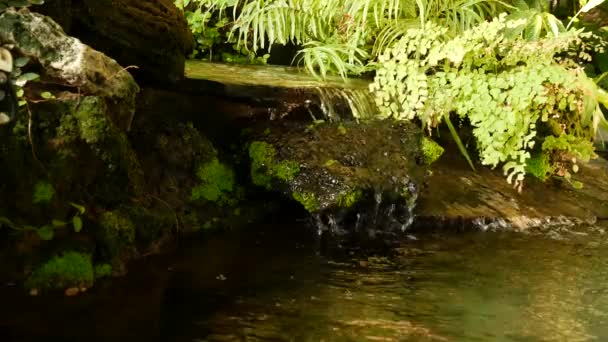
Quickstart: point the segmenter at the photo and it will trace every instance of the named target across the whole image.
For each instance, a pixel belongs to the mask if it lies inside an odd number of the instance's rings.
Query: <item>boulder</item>
[[[182,78],[184,73],[185,56],[190,52],[193,46],[193,37],[182,12],[174,5],[172,0],[54,0],[35,9],[57,20],[65,29],[67,33],[80,39],[85,43],[115,59],[123,66],[136,66],[140,69],[129,69],[139,81],[166,86]]]
[[[251,166],[251,179],[254,184],[266,190],[278,192],[296,201],[316,219],[316,223],[321,229],[340,234],[363,227],[377,228],[386,232],[403,231],[413,220],[412,212],[425,171],[424,160],[420,146],[421,137],[420,130],[412,124],[375,121],[359,124],[351,122],[311,124],[281,121],[264,124],[265,129],[253,134],[248,149]]]
[[[114,60],[84,44],[79,40],[65,34],[61,27],[50,18],[23,9],[19,11],[9,10],[0,15],[0,43],[14,46],[13,54],[30,58],[32,64],[37,64],[42,71],[42,77],[52,84],[57,84],[69,88],[73,94],[90,95],[103,97],[110,109],[112,122],[121,130],[128,130],[134,114],[135,106],[135,98],[139,88],[130,74]]]

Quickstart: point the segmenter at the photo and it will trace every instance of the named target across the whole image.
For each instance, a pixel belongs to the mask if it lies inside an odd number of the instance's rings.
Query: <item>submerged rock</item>
[[[312,124],[308,127],[301,123],[280,122],[272,124],[261,133],[254,135],[248,149],[251,165],[251,179],[254,184],[268,190],[277,191],[298,202],[316,218],[318,226],[340,234],[347,225],[355,230],[362,226],[401,230],[411,224],[413,208],[425,168],[418,165],[423,159],[420,147],[420,130],[413,125],[404,123],[397,124],[386,121],[376,121],[363,124],[351,122]]]
[[[543,183],[530,177],[521,194],[506,182],[501,172],[481,168],[476,172],[471,171],[461,157],[452,152],[450,158],[445,158],[433,165],[432,176],[428,178],[426,188],[422,190],[418,205],[416,226],[424,230],[439,228],[445,228],[495,230],[550,230],[555,228],[594,223],[598,220],[608,220],[608,162],[602,158],[583,165],[575,177],[584,184],[581,189],[576,189],[567,183],[562,183],[557,180],[549,180]]]

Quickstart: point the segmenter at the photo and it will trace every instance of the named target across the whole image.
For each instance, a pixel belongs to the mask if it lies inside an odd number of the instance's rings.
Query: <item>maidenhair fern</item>
[[[601,116],[597,100],[598,89],[579,67],[563,58],[558,61],[557,56],[566,54],[581,41],[581,31],[572,31],[558,36],[529,41],[522,38],[506,39],[503,33],[526,23],[521,21],[507,21],[504,15],[490,22],[485,22],[451,39],[444,39],[448,28],[427,22],[422,29],[411,29],[399,40],[385,50],[379,59],[381,65],[370,88],[380,109],[380,117],[402,120],[420,119],[429,129],[435,127],[451,113],[469,121],[476,141],[481,163],[494,167],[502,163],[507,180],[520,188],[526,171],[526,164],[537,142],[539,125],[548,126],[550,121],[555,121],[563,130],[556,133],[557,138],[564,134],[573,134],[582,139],[590,140],[593,135],[595,117]]]

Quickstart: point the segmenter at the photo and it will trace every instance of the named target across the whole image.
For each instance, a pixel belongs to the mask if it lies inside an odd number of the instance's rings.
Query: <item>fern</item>
[[[411,29],[378,57],[381,64],[370,90],[374,93],[381,117],[403,120],[421,119],[428,128],[435,127],[452,113],[468,120],[473,128],[481,163],[494,167],[501,164],[509,182],[520,188],[525,174],[526,161],[530,158],[537,139],[538,126],[557,120],[556,126],[569,128],[554,133],[558,137],[566,133],[584,139],[592,139],[596,123],[602,119],[599,103],[603,92],[577,65],[564,60],[557,62],[556,56],[567,52],[582,39],[580,31],[575,31],[555,37],[546,37],[532,42],[522,38],[506,39],[503,32],[525,25],[525,21],[507,21],[504,15],[491,22],[483,23],[451,39],[444,39],[449,28],[428,22],[423,29]]]

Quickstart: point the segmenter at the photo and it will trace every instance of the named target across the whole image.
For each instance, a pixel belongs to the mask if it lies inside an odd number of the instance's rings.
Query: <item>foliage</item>
[[[95,279],[110,277],[112,274],[112,266],[109,264],[105,263],[103,264],[98,264],[94,266],[94,275]]]
[[[50,202],[53,197],[55,193],[53,186],[49,183],[45,181],[40,181],[36,183],[33,195],[33,203],[46,203]]]
[[[315,0],[174,0],[179,7],[184,9],[191,28],[201,45],[218,38],[216,30],[227,30],[228,34],[223,41],[236,44],[237,51],[244,47],[246,51],[271,50],[274,44],[293,44],[300,47],[297,58],[311,73],[325,77],[328,72],[334,72],[344,77],[348,74],[359,74],[369,69],[365,66],[377,56],[372,51],[381,51],[384,46],[400,36],[413,25],[419,25],[428,20],[436,20],[449,27],[451,32],[456,33],[469,28],[509,8],[504,2],[497,0],[355,0],[336,1]],[[380,42],[373,50],[374,42]]]
[[[234,174],[231,168],[219,162],[217,158],[214,159],[198,168],[197,175],[202,183],[192,189],[191,199],[193,200],[204,199],[211,202],[215,202],[221,205],[234,204],[233,191],[234,193],[235,187]]]
[[[41,240],[49,241],[53,239],[55,235],[55,230],[70,227],[77,233],[81,231],[83,227],[82,217],[86,210],[84,206],[69,202],[70,207],[71,206],[74,213],[68,221],[56,219],[52,219],[50,223],[47,223],[40,226],[24,225],[17,224],[8,218],[6,217],[0,216],[0,225],[19,233],[31,232],[35,232]],[[49,204],[55,195],[55,191],[52,185],[45,181],[40,181],[36,183],[32,196],[32,203],[37,204]]]
[[[199,58],[211,61],[217,60],[230,63],[249,64],[265,64],[270,55],[266,54],[258,57],[253,51],[235,44],[230,35],[230,24],[228,18],[224,16],[222,10],[218,13],[214,12],[217,4],[207,1],[174,0],[176,6],[183,10],[189,26],[195,38],[195,47],[190,58]],[[235,4],[235,1],[231,1],[226,4]],[[224,0],[214,1],[221,4]]]
[[[548,36],[531,42],[521,37],[506,38],[504,33],[526,23],[521,21],[507,21],[504,15],[489,22],[485,22],[451,39],[445,39],[448,28],[427,22],[422,29],[410,29],[402,38],[386,49],[379,58],[381,65],[370,88],[380,109],[380,117],[402,120],[420,119],[428,129],[434,127],[454,113],[471,124],[482,164],[494,167],[502,163],[508,181],[521,189],[526,163],[537,140],[537,127],[553,118],[569,129],[562,133],[574,134],[578,137],[592,136],[603,117],[599,108],[598,88],[567,55],[571,48],[580,44],[583,33],[575,30],[556,37]],[[572,122],[583,129],[577,132],[569,132]]]
[[[32,289],[62,289],[70,287],[88,287],[92,285],[95,277],[90,255],[73,251],[69,251],[54,257],[33,271],[25,283],[26,287]]]
[[[102,214],[99,221],[101,229],[101,235],[100,237],[106,250],[112,257],[117,255],[126,248],[134,244],[136,231],[133,223],[128,216],[119,210],[114,211],[109,211]]]

